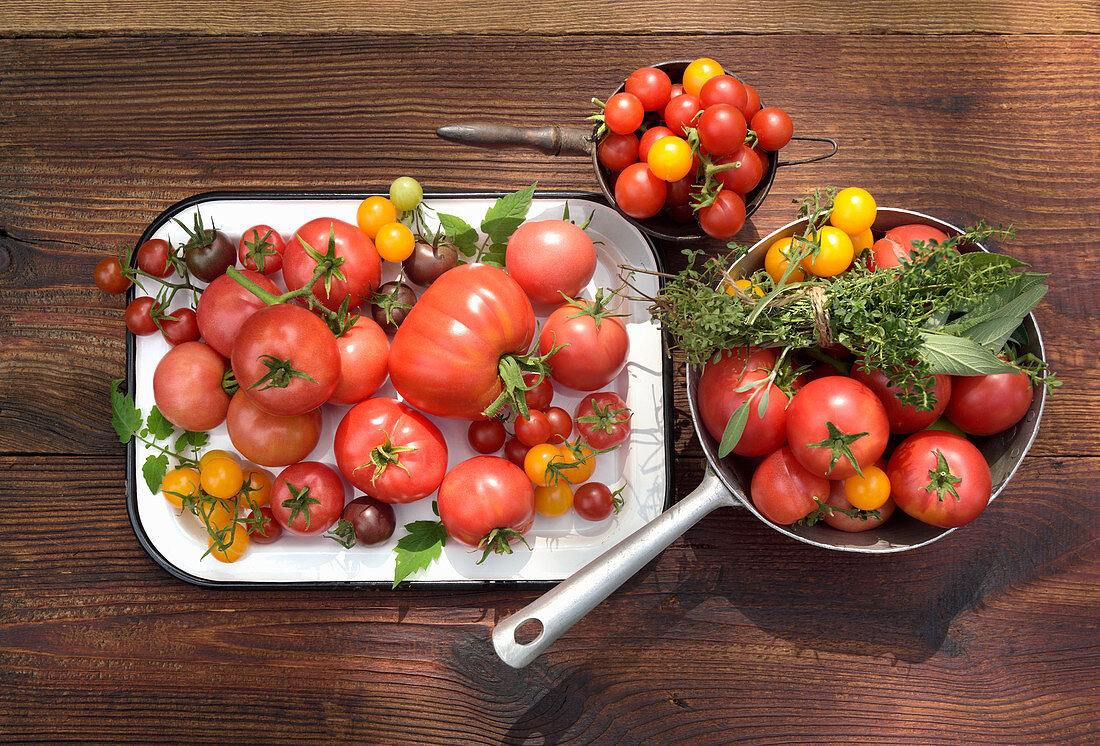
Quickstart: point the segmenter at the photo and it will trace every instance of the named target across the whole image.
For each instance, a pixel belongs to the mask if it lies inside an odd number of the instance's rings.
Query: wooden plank
[[[10,40],[0,44],[0,95],[6,103],[0,124],[0,252],[0,451],[114,452],[105,395],[108,381],[125,373],[120,299],[101,295],[88,280],[98,259],[136,238],[157,213],[179,199],[213,189],[378,189],[400,174],[413,174],[430,188],[514,189],[536,181],[548,189],[596,189],[589,162],[518,151],[485,151],[449,145],[432,134],[439,124],[476,117],[518,124],[561,123],[583,127],[589,96],[609,90],[622,72],[602,64],[610,53],[621,58],[623,70],[684,50],[694,54],[717,49],[770,100],[792,111],[799,131],[836,137],[840,154],[827,162],[781,169],[769,199],[737,238],[746,243],[793,218],[792,200],[823,184],[862,184],[884,204],[918,209],[963,226],[982,218],[1017,227],[1017,239],[1005,249],[1052,275],[1052,291],[1037,312],[1051,362],[1067,384],[1050,400],[1035,453],[1100,455],[1096,358],[1083,340],[1095,340],[1100,286],[1079,270],[1100,252],[1100,132],[1079,123],[1100,118],[1100,41],[1089,38],[961,37],[946,50],[941,41],[890,36],[871,45],[845,37],[826,37],[808,48],[801,37],[662,39],[645,51],[624,40],[487,40],[475,46],[457,37],[410,44],[410,37],[295,39],[270,40]],[[570,62],[531,74],[528,92],[516,91],[512,71],[534,57]],[[662,251],[672,267],[681,266],[680,247],[666,246]]]
[[[508,0],[470,3],[453,0],[396,7],[384,3],[328,2],[267,3],[254,0],[230,4],[211,2],[189,3],[184,7],[163,0],[77,3],[70,0],[21,2],[4,0],[0,4],[0,33],[12,35],[67,34],[309,35],[323,33],[404,34],[430,36],[483,33],[531,36],[564,35],[662,35],[688,33],[711,35],[718,33],[765,34],[843,33],[856,35],[993,33],[998,34],[1096,33],[1100,28],[1100,13],[1095,4],[1082,0],[1069,2],[1012,0],[998,3],[963,2],[959,3],[889,2],[881,0],[853,5],[794,0],[765,3],[716,3],[699,0],[684,3],[627,1],[590,3],[579,0]]]
[[[1095,538],[1099,509],[1087,484],[1097,471],[1097,459],[1029,459],[1012,489],[974,523],[928,549],[875,558],[826,552],[785,539],[742,511],[722,511],[706,519],[579,624],[529,668],[515,672],[496,659],[487,639],[494,624],[538,593],[520,589],[248,591],[200,589],[175,580],[154,566],[135,542],[125,515],[118,458],[0,458],[0,511],[5,517],[0,594],[0,729],[9,739],[144,741],[154,730],[166,739],[206,742],[222,737],[228,721],[240,738],[311,743],[358,736],[385,742],[520,742],[538,737],[571,741],[670,742],[748,739],[758,743],[822,740],[923,744],[962,740],[1085,743],[1093,732],[1100,650],[1095,644],[1100,564]]]

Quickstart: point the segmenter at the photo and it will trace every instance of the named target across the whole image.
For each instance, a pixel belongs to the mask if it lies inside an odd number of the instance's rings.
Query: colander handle
[[[829,144],[831,148],[828,152],[802,159],[787,161],[778,161],[776,168],[789,166],[802,165],[826,159],[836,154],[838,147],[837,142],[831,138],[818,136],[793,136],[792,140],[820,142]]]
[[[493,645],[499,657],[511,667],[520,668],[529,664],[564,633],[688,529],[716,508],[735,505],[735,499],[714,472],[708,468],[701,484],[691,493],[663,513],[535,601],[499,623],[492,632]],[[532,641],[523,644],[516,639],[517,630],[528,621],[541,622],[541,629]]]
[[[590,130],[568,128],[555,125],[533,128],[518,127],[486,122],[470,122],[466,123],[442,125],[436,132],[439,137],[459,144],[487,148],[524,148],[536,150],[549,155],[582,156],[591,156],[593,146]]]

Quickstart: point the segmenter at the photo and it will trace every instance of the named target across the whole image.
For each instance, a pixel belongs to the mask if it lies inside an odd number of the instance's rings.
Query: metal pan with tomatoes
[[[968,439],[931,429],[917,432],[897,444],[891,459],[901,471],[917,474],[923,479],[916,490],[927,503],[912,502],[924,521],[897,510],[884,521],[871,521],[871,529],[851,533],[819,521],[807,526],[797,522],[806,512],[797,506],[785,515],[787,492],[802,489],[801,480],[818,479],[788,457],[791,447],[768,441],[767,427],[752,434],[747,451],[719,455],[728,409],[716,424],[708,421],[708,408],[715,408],[721,397],[736,398],[745,379],[735,376],[707,390],[700,365],[687,365],[686,386],[693,422],[708,464],[701,485],[645,527],[539,599],[499,624],[493,631],[494,648],[503,660],[516,668],[527,665],[589,611],[699,520],[720,507],[745,508],[770,528],[790,538],[827,550],[869,554],[893,553],[923,547],[946,536],[977,515],[1004,490],[1036,438],[1046,394],[1045,386],[1035,384],[1007,427],[981,397],[966,406],[981,411],[976,415],[964,410],[954,416],[977,433],[986,427],[990,435],[973,434]],[[897,265],[905,240],[929,238],[929,229],[938,236],[960,236],[964,232],[947,222],[910,210],[877,207],[869,235],[883,242],[867,242],[871,260]],[[807,218],[792,222],[759,240],[728,272],[727,278],[748,278],[765,266],[770,248],[806,231]],[[836,376],[818,379],[823,382],[840,380],[851,393],[824,396],[839,402],[836,420],[863,406],[871,386]],[[1045,361],[1042,339],[1033,315],[1028,311],[1018,328],[1022,353]],[[776,487],[773,509],[761,510],[750,496],[754,475],[766,471]],[[867,405],[882,422],[873,447],[882,452],[887,446],[889,412],[873,394]],[[766,424],[772,405],[784,406],[775,396],[761,407],[761,397],[749,392],[749,417]],[[534,620],[541,624],[541,633],[523,643],[515,638],[519,627]],[[968,487],[969,471],[978,475],[977,493],[948,494],[951,487]],[[942,502],[924,482],[947,475]],[[986,252],[977,242],[959,245],[962,252]],[[732,361],[739,373],[749,370],[748,360]],[[900,229],[903,235],[897,242],[887,239],[885,234]],[[911,421],[903,428],[911,431],[928,425]],[[942,469],[936,457],[952,463],[954,471]],[[867,430],[864,419],[851,429]],[[805,385],[792,402],[814,383]],[[763,363],[774,364],[774,355]]]
[[[764,105],[755,89],[708,58],[662,62],[636,70],[609,95],[598,117],[605,123],[595,131],[552,125],[534,128],[477,122],[444,125],[436,131],[439,136],[456,143],[489,148],[529,148],[554,156],[590,156],[601,192],[624,218],[648,234],[667,241],[692,241],[733,236],[764,202],[779,168],[806,164],[829,158],[837,152],[837,143],[830,137],[795,134],[790,116],[776,107]],[[823,144],[827,150],[804,158],[780,160],[779,151],[791,141]],[[718,194],[704,195],[707,206],[694,211],[690,203],[697,183],[710,185]],[[689,137],[683,127],[689,126],[699,134]],[[708,153],[705,163],[700,164],[700,151]],[[754,136],[745,138],[750,125]]]
[[[159,451],[139,438],[128,443],[127,508],[138,541],[156,562],[175,577],[205,586],[390,585],[394,579],[394,547],[407,523],[439,520],[433,511],[436,491],[420,494],[401,469],[389,469],[384,478],[366,470],[332,490],[331,474],[341,474],[339,459],[357,456],[344,447],[337,453],[340,428],[358,395],[344,385],[377,388],[379,371],[361,370],[363,381],[341,381],[335,391],[325,382],[325,350],[315,349],[307,327],[286,316],[296,310],[258,304],[246,321],[228,319],[227,325],[249,328],[259,338],[302,326],[302,334],[280,340],[280,353],[307,377],[295,376],[277,403],[293,427],[279,430],[280,438],[268,437],[263,413],[245,402],[230,405],[233,422],[212,426],[201,417],[204,408],[183,378],[163,381],[163,389],[179,395],[154,396],[154,373],[168,355],[180,358],[180,368],[212,382],[228,367],[232,350],[244,342],[221,339],[217,313],[242,313],[236,286],[211,295],[201,313],[206,357],[178,353],[164,334],[128,335],[128,372],[126,389],[138,411],[147,414],[158,401],[170,402],[193,429],[209,431],[203,451],[228,450],[241,443],[261,459],[325,465],[326,469],[301,468],[321,502],[312,506],[318,511],[362,497],[362,484],[386,491],[395,511],[396,533],[378,545],[346,547],[308,528],[297,514],[283,518],[301,530],[269,545],[254,541],[236,562],[220,562],[207,553],[206,529],[149,485],[142,466]],[[552,519],[539,514],[526,538],[532,550],[518,546],[512,554],[483,556],[456,541],[448,542],[437,560],[408,580],[420,584],[466,584],[486,582],[544,583],[564,579],[660,513],[670,501],[668,361],[659,334],[641,303],[629,300],[621,310],[630,350],[625,366],[604,388],[628,404],[633,413],[629,437],[621,447],[599,456],[591,480],[625,488],[621,510],[605,520],[590,521],[573,511]],[[354,226],[366,194],[249,192],[201,194],[166,209],[145,231],[139,244],[163,241],[178,248],[198,219],[236,246],[258,224],[288,244],[300,237],[323,247],[329,227],[312,239],[304,228],[321,217]],[[594,296],[599,288],[618,287],[621,263],[659,271],[660,263],[652,242],[595,194],[535,192],[526,216],[527,223],[561,218],[565,211],[588,232],[596,246],[597,264],[581,296]],[[469,420],[419,413],[402,401],[393,382],[386,379],[371,400],[376,406],[358,413],[364,422],[379,423],[379,432],[415,431],[422,440],[446,443],[446,464],[427,451],[423,466],[433,473],[448,470],[479,455],[469,441]],[[433,211],[454,215],[476,227],[501,193],[428,193],[423,202]],[[573,414],[583,401],[584,391],[560,387],[553,393],[553,405]],[[286,266],[255,281],[263,292],[283,287]],[[402,265],[386,261],[375,283],[395,280]],[[555,306],[535,302],[535,321],[544,325]],[[263,379],[280,373],[263,367],[248,372],[263,387]],[[459,400],[470,380],[444,382]],[[293,491],[279,498],[280,504],[310,503]],[[318,385],[329,398],[319,410],[315,405]],[[405,288],[420,295],[425,289],[404,277]],[[322,289],[338,298],[335,284]],[[197,283],[204,297],[211,284]],[[284,467],[268,467],[273,477]],[[417,364],[431,369],[430,359]],[[406,367],[402,376],[417,375]]]

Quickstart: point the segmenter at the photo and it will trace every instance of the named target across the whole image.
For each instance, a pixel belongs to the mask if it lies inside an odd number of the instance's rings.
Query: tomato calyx
[[[292,524],[298,515],[304,513],[306,520],[306,530],[309,530],[310,520],[310,506],[314,504],[320,504],[320,500],[310,495],[310,487],[307,485],[298,490],[288,481],[284,480],[290,492],[292,497],[288,498],[281,503],[283,507],[290,509],[291,512],[286,524]]]
[[[353,524],[347,519],[341,517],[334,526],[322,536],[334,541],[349,550],[356,545],[356,538]]]
[[[522,533],[513,528],[495,528],[480,541],[474,551],[482,551],[482,555],[476,564],[481,564],[488,558],[491,553],[502,554],[513,554],[511,541],[515,539],[522,541],[527,548],[532,549]]]
[[[605,296],[605,288],[600,287],[597,291],[593,300],[577,299],[568,297],[562,294],[566,304],[578,310],[567,318],[573,319],[587,316],[592,318],[598,331],[604,318],[618,318],[630,316],[626,313],[612,313],[608,306],[617,295],[614,291]]]
[[[863,473],[850,448],[851,444],[868,435],[868,432],[852,433],[845,433],[835,426],[832,421],[825,421],[828,429],[828,436],[819,442],[807,444],[808,447],[823,448],[829,448],[831,452],[830,465],[827,473],[831,474],[841,458],[846,456],[858,474],[862,477]]]
[[[223,374],[221,387],[224,392],[231,396],[232,396],[238,391],[240,387],[231,367],[227,367],[227,371]]]
[[[498,361],[498,374],[502,384],[502,391],[497,397],[481,414],[486,417],[495,417],[507,403],[517,416],[528,418],[529,412],[524,393],[538,385],[550,372],[547,360],[564,345],[555,345],[547,354],[539,356],[533,353],[504,355]],[[523,373],[534,373],[539,376],[530,383],[524,381]]]
[[[269,240],[274,233],[273,229],[268,229],[267,233],[262,237],[259,236],[258,231],[253,231],[253,237],[245,240],[244,244],[246,249],[245,259],[251,259],[257,267],[259,272],[265,274],[265,265],[267,257],[274,256],[278,253],[274,248],[274,243]]]
[[[928,492],[936,492],[938,501],[943,502],[946,494],[950,493],[958,501],[962,500],[955,486],[963,480],[953,473],[942,451],[938,449],[935,451],[937,458],[937,463],[935,468],[928,471],[930,482],[925,488]]]
[[[400,460],[399,454],[417,450],[411,446],[397,446],[392,443],[388,434],[384,434],[384,443],[371,450],[370,455],[371,459],[369,463],[356,467],[355,471],[373,466],[375,471],[371,478],[372,485],[391,465],[399,467],[408,474],[409,470]]]
[[[839,508],[823,503],[819,498],[813,497],[818,507],[796,522],[798,525],[812,526],[827,516],[842,514],[851,518],[865,521],[873,519],[880,520],[882,516],[879,510],[866,510],[855,508]]]
[[[268,372],[251,385],[248,390],[258,388],[262,391],[272,388],[287,388],[294,378],[303,378],[312,383],[317,384],[316,380],[304,372],[296,369],[292,366],[289,359],[281,359],[268,353],[257,358],[268,368]]]
[[[317,280],[322,279],[326,294],[331,294],[331,284],[333,279],[342,280],[346,279],[340,268],[346,258],[336,256],[336,244],[334,228],[330,225],[327,251],[323,254],[311,246],[301,236],[296,234],[296,238],[301,244],[306,253],[317,264],[312,281],[305,286],[310,288]]]
[[[406,288],[400,276],[395,282],[386,283],[373,293],[370,299],[373,314],[377,308],[375,320],[384,329],[391,328],[395,330],[402,322],[415,301],[416,297],[410,288]],[[411,298],[413,303],[408,302]]]
[[[603,432],[609,435],[613,433],[614,427],[628,422],[632,418],[633,412],[626,406],[616,407],[613,402],[609,402],[606,406],[602,407],[593,398],[592,403],[593,414],[579,417],[576,422],[591,425],[591,430]],[[620,415],[626,414],[625,419],[619,419]]]

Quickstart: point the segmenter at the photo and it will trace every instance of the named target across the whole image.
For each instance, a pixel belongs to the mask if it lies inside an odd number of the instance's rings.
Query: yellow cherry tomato
[[[703,86],[707,81],[716,76],[724,73],[721,63],[709,58],[698,58],[691,62],[684,71],[682,82],[685,93],[698,97]]]
[[[664,181],[671,182],[679,181],[691,172],[693,164],[693,156],[691,147],[685,139],[675,136],[664,136],[654,142],[647,154],[647,163],[653,174]]]
[[[537,486],[534,490],[534,500],[536,512],[546,517],[551,518],[563,515],[572,508],[574,497],[573,490],[569,483],[564,480],[559,480],[554,484],[547,486]]]
[[[200,481],[203,491],[214,497],[226,499],[236,496],[244,482],[244,475],[241,467],[234,458],[218,457],[209,461],[200,471]]]
[[[867,249],[871,248],[874,244],[874,240],[871,229],[869,228],[862,232],[854,235],[849,234],[853,244],[853,248],[854,252],[857,256]]]
[[[831,226],[823,226],[813,237],[822,247],[816,256],[808,256],[802,259],[801,268],[818,277],[833,277],[843,272],[849,268],[854,258],[854,248],[851,238],[841,229]]]
[[[596,459],[595,452],[589,447],[578,442],[573,443],[563,443],[557,446],[560,456],[559,460],[560,464],[557,470],[561,478],[572,484],[579,484],[589,480],[594,473]]]
[[[734,281],[733,285],[726,285],[724,291],[730,295],[737,295],[739,290],[747,295],[755,294],[759,297],[763,297],[765,293],[761,287],[744,278],[741,278]]]
[[[850,187],[841,190],[834,199],[832,211],[829,220],[830,224],[849,234],[859,234],[871,227],[875,219],[877,207],[876,202],[869,192],[861,188],[855,187]]]
[[[213,534],[208,534],[208,545],[211,555],[220,562],[231,563],[240,559],[248,548],[250,542],[247,527],[234,521],[219,527]]]
[[[396,221],[397,217],[397,209],[391,200],[385,197],[376,195],[367,198],[361,202],[357,210],[357,225],[372,240],[376,237],[379,229],[384,225]]]
[[[198,468],[200,472],[210,461],[216,458],[228,458],[235,461],[237,460],[236,455],[226,450],[212,449],[203,454],[199,461]]]
[[[200,479],[199,473],[196,469],[188,467],[180,467],[167,472],[160,486],[160,490],[168,502],[182,508],[184,498],[193,497],[199,493]]]
[[[857,474],[843,479],[843,486],[845,495],[852,506],[862,510],[875,510],[883,506],[889,498],[891,493],[891,485],[888,475],[878,466],[871,465],[862,468],[863,476]]]
[[[779,284],[791,263],[791,255],[795,253],[792,237],[778,239],[768,248],[765,258],[764,266],[766,271],[775,283]],[[806,274],[801,267],[796,266],[788,278],[787,282],[797,282],[806,279]]]
[[[245,471],[241,490],[242,494],[243,504],[250,506],[254,509],[269,504],[272,485],[271,477],[266,471],[258,469],[250,469]]]
[[[387,261],[396,262],[402,262],[412,254],[416,242],[412,232],[406,225],[396,222],[392,222],[380,227],[375,238],[375,244],[381,258]]]
[[[542,443],[531,447],[524,458],[524,470],[531,482],[538,486],[545,486],[559,480],[555,471],[549,467],[552,461],[561,461],[561,454],[557,446],[549,443]]]

